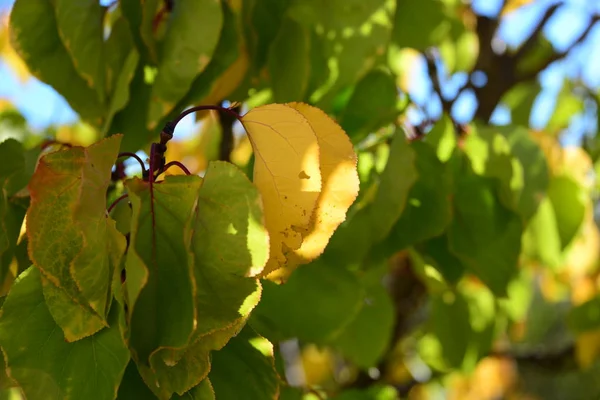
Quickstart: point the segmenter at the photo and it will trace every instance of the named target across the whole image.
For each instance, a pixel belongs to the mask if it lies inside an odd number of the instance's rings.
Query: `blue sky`
[[[600,87],[600,26],[593,30],[584,44],[578,47],[567,59],[553,64],[539,79],[543,90],[534,105],[531,120],[532,127],[543,127],[553,109],[556,95],[560,90],[565,77],[579,78],[588,86],[596,90]],[[42,128],[51,124],[61,124],[75,121],[78,117],[70,108],[64,99],[50,87],[34,79],[22,85],[0,59],[0,98],[7,98],[15,104],[34,128]],[[587,0],[565,0],[566,6],[561,8],[549,22],[544,32],[557,50],[567,49],[575,38],[586,26],[591,12],[600,12],[600,2]],[[511,14],[500,27],[499,36],[510,47],[517,46],[531,31],[535,23],[548,5],[557,2],[549,0],[535,0],[532,5],[523,8]],[[427,105],[434,114],[440,113],[439,104],[426,100],[430,87],[426,73],[416,77],[411,94],[416,101]],[[471,119],[474,108],[474,97],[466,92],[457,102],[456,115],[457,119],[466,121]],[[492,16],[497,14],[501,0],[473,0],[473,7],[479,13]],[[591,122],[583,120],[574,122],[571,128],[571,140],[577,141],[586,123]],[[505,110],[498,110],[493,119],[499,123],[509,123],[511,114]],[[458,87],[466,78],[465,74],[454,76],[450,86]],[[0,12],[7,11],[15,0],[0,0]],[[193,118],[187,118],[180,129],[184,131],[192,128]]]

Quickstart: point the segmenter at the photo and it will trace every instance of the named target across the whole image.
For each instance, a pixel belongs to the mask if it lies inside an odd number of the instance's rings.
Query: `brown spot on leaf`
[[[301,179],[310,179],[310,176],[306,174],[307,173],[303,170],[299,173],[298,177]]]

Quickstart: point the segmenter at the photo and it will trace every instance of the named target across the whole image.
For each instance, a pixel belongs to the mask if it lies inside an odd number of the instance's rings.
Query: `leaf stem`
[[[128,193],[125,193],[119,197],[111,204],[107,210],[107,214],[111,214],[110,213],[115,207],[118,203],[127,197],[128,197]]]
[[[191,108],[184,111],[176,118],[170,123],[174,129],[177,124],[186,116],[192,113],[200,111],[209,110],[221,111],[229,114],[233,116],[241,122],[241,116],[231,108],[228,108],[217,105],[204,105],[200,106],[196,106]]]
[[[171,161],[165,165],[162,171],[163,172],[164,172],[169,168],[173,166],[177,166],[178,167],[187,175],[192,175],[188,169],[182,163],[178,161]]]
[[[141,167],[143,172],[147,171],[146,170],[145,165],[141,158],[137,155],[135,153],[129,152],[118,153],[117,159],[124,157],[131,157],[137,160]]]

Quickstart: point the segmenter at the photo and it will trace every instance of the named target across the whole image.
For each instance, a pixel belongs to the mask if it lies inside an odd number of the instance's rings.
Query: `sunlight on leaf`
[[[295,109],[306,117],[316,135],[319,146],[322,181],[322,189],[301,247],[290,254],[285,268],[268,276],[281,278],[290,273],[299,264],[306,263],[319,256],[323,252],[333,233],[346,217],[346,212],[355,200],[358,194],[359,181],[356,168],[357,158],[350,141],[342,129],[321,110],[302,103],[290,103],[289,106]]]
[[[254,108],[242,117],[242,122],[251,141],[256,158],[254,166],[254,184],[260,189],[265,209],[265,222],[270,235],[270,257],[264,273],[269,273],[283,266],[286,262],[288,251],[301,248],[303,238],[302,231],[307,229],[310,225],[311,218],[322,188],[322,180],[319,161],[319,148],[317,136],[310,122],[298,110],[288,105],[272,104]]]

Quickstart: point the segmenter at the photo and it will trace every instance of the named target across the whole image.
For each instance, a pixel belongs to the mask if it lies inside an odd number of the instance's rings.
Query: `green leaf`
[[[361,79],[356,85],[341,117],[341,125],[355,143],[363,139],[370,133],[387,124],[391,123],[397,114],[396,107],[396,102],[398,96],[395,79],[388,73],[378,69],[370,72]]]
[[[248,48],[255,72],[259,71],[267,63],[270,46],[279,31],[287,9],[292,0],[249,0],[243,2],[243,20],[248,22],[244,23],[245,31],[245,36],[248,43]]]
[[[416,165],[419,178],[410,190],[406,207],[401,216],[392,229],[388,237],[384,239],[385,253],[390,255],[409,246],[426,240],[442,234],[450,222],[452,206],[450,198],[452,193],[451,182],[452,176],[438,158],[433,148],[423,142],[415,142],[410,145],[416,153]]]
[[[477,126],[467,137],[464,142],[463,148],[471,163],[472,168],[475,173],[479,175],[498,179],[500,184],[500,189],[499,194],[502,201],[505,206],[512,209],[516,209],[518,195],[523,186],[523,178],[520,172],[522,168],[518,162],[512,157],[510,144],[507,139],[501,134],[499,129],[495,127],[483,126]]]
[[[341,351],[352,363],[363,369],[374,367],[383,355],[390,344],[394,322],[394,307],[389,294],[383,286],[378,284],[367,288],[363,306],[356,316],[334,342],[335,347]]]
[[[471,333],[469,318],[469,311],[468,304],[459,293],[447,292],[443,294],[432,298],[431,303],[430,326],[431,331],[439,341],[442,349],[442,357],[447,364],[454,368],[461,368],[469,345],[469,337]]]
[[[5,282],[16,247],[21,228],[25,214],[25,209],[9,199],[26,186],[31,174],[26,171],[26,161],[25,154],[22,144],[13,139],[8,139],[0,144],[0,158],[4,161],[0,167],[0,188],[2,189],[0,193],[0,282]]]
[[[439,272],[440,272],[446,281],[451,284],[456,284],[464,274],[466,268],[460,259],[457,258],[449,249],[448,235],[446,234],[430,239],[417,247],[419,253],[427,263],[431,265]]]
[[[285,284],[278,285],[269,281],[263,281],[263,293],[261,301],[251,315],[250,324],[257,332],[271,341],[275,342],[295,337],[302,340],[318,343],[328,343],[348,325],[359,311],[362,305],[364,296],[362,289],[355,276],[346,270],[337,266],[325,264],[321,261],[316,261],[301,267],[293,273]]]
[[[518,172],[522,173],[523,186],[518,194],[517,209],[520,213],[525,221],[528,221],[535,213],[547,189],[549,182],[549,172],[546,157],[540,147],[531,138],[527,129],[516,127],[507,127],[506,129],[500,128],[500,132],[507,138],[510,145],[512,154],[519,162],[521,167]]]
[[[170,112],[189,90],[189,86],[200,73],[205,70],[210,61],[217,46],[223,25],[223,14],[221,4],[212,0],[180,0],[175,3],[174,9],[170,15],[169,26],[161,45],[161,55],[157,74],[152,91],[148,124],[152,130],[161,118]]]
[[[258,190],[236,166],[225,162],[210,162],[202,186],[198,193],[198,202],[194,213],[191,242],[196,280],[196,302],[199,314],[195,335],[202,335],[225,328],[246,319],[260,299],[260,285],[255,276],[261,272],[265,265],[269,255],[268,249],[269,237],[263,221],[261,196]]]
[[[503,205],[497,193],[498,182],[494,179],[474,175],[464,168],[458,181],[454,201],[454,217],[448,231],[448,236],[450,249],[470,271],[480,278],[496,295],[501,296],[505,295],[507,285],[517,271],[517,263],[521,246],[521,237],[523,226],[521,219],[517,214]]]
[[[375,384],[368,388],[364,389],[355,389],[347,390],[338,395],[332,398],[335,400],[394,400],[398,399],[398,393],[397,389],[392,386],[379,384]]]
[[[174,110],[177,114],[183,109],[191,104],[197,104],[207,97],[211,93],[219,78],[240,56],[241,52],[240,48],[241,42],[239,35],[239,27],[236,20],[236,16],[223,2],[223,27],[222,32],[212,58],[205,70],[198,76],[194,80],[191,84],[188,92],[179,102]],[[173,113],[172,117],[177,116]],[[224,99],[218,99],[219,101]]]
[[[309,80],[310,68],[309,60],[310,42],[310,32],[301,25],[292,19],[288,18],[283,22],[279,32],[270,47],[268,62],[270,80],[275,102],[282,103],[301,100],[304,98]]]
[[[512,124],[525,127],[529,126],[530,116],[533,104],[541,90],[540,84],[536,81],[531,82],[525,82],[519,83],[503,96],[501,102],[507,105],[511,111],[511,120]]]
[[[438,0],[426,0],[421,2],[397,0],[394,24],[393,39],[399,47],[411,47],[417,50],[424,50],[441,42],[445,36],[449,34],[451,27],[450,22],[444,11],[444,4]]]
[[[197,400],[214,400],[216,399],[213,387],[209,379],[205,378],[201,383],[196,386],[189,391],[182,395],[174,394],[172,400],[182,399]]]
[[[561,91],[558,93],[554,110],[550,115],[551,116],[546,127],[549,131],[557,131],[567,127],[574,116],[583,112],[584,110],[584,102],[582,98],[573,93],[573,86],[566,81]]]
[[[104,124],[103,131],[104,135],[108,132],[110,125],[115,114],[126,106],[130,99],[130,85],[135,73],[139,59],[139,54],[134,45],[128,25],[127,20],[119,17],[112,27],[111,33],[106,43],[106,51],[108,55],[106,62],[107,84],[107,91],[109,95],[109,101],[108,114]]]
[[[141,377],[135,363],[132,359],[126,368],[118,390],[116,400],[143,399],[151,399],[156,398],[151,390],[150,390]]]
[[[549,199],[546,196],[539,206],[536,213],[531,219],[523,235],[523,254],[530,258],[540,262],[544,265],[554,269],[560,266],[562,259],[562,248],[560,235],[553,206]]]
[[[184,348],[188,343],[192,333],[196,311],[193,296],[195,283],[192,269],[189,264],[187,230],[190,223],[201,180],[198,176],[167,176],[163,182],[150,184],[137,178],[127,181],[126,185],[132,206],[132,228],[126,263],[130,334],[129,344],[138,366],[148,364],[151,356],[158,356],[162,350]]]
[[[155,33],[154,22],[163,7],[163,3],[159,0],[144,0],[140,2],[142,7],[138,9],[141,15],[141,19],[139,22],[139,33],[141,40],[144,44],[148,52],[149,57],[153,64],[157,64],[158,57],[157,44],[155,38]],[[165,13],[162,19],[171,18],[169,14]]]
[[[416,158],[415,150],[409,144],[402,130],[398,130],[391,145],[389,158],[386,166],[381,175],[377,193],[370,207],[370,216],[372,220],[372,233],[374,241],[379,241],[386,237],[405,209],[409,193],[418,177],[418,172],[415,164]]]
[[[96,91],[99,102],[104,105],[105,98],[106,60],[104,42],[104,26],[103,26],[105,10],[97,0],[86,0],[74,2],[70,0],[53,0],[54,5],[58,32],[66,50],[69,54],[78,73],[84,79],[88,86]]]
[[[212,354],[212,366],[209,378],[214,388],[215,398],[222,400],[238,400],[243,393],[243,399],[254,400],[275,399],[279,398],[279,377],[275,370],[273,358],[265,356],[250,343],[247,336],[242,333],[233,339],[222,349]]]
[[[457,144],[457,134],[453,123],[451,119],[447,114],[443,114],[439,121],[435,124],[429,133],[425,136],[424,141],[435,147],[438,158],[443,162],[447,162],[451,157]]]
[[[2,308],[0,319],[0,342],[11,376],[21,387],[28,400],[42,399],[72,400],[87,399],[94,400],[113,399],[129,360],[129,354],[116,322],[118,309],[112,308],[109,318],[111,328],[106,328],[92,336],[73,343],[66,342],[60,328],[56,324],[45,305],[42,290],[41,276],[38,270],[32,267],[20,275],[14,284]]]
[[[574,332],[578,334],[597,329],[600,327],[600,297],[598,296],[589,300],[584,303],[573,308],[569,312],[567,322],[569,326]]]
[[[574,180],[567,176],[556,176],[551,179],[547,194],[553,207],[556,219],[561,245],[563,249],[570,244],[579,232],[585,216],[587,197],[585,190]]]
[[[328,261],[344,264],[360,261],[365,258],[373,245],[387,237],[396,222],[402,214],[406,206],[409,191],[417,179],[417,170],[415,164],[415,151],[409,144],[402,130],[399,130],[391,145],[388,161],[379,178],[379,183],[372,201],[359,210],[336,230],[332,237],[324,255]]]
[[[148,103],[150,99],[151,90],[152,86],[146,82],[144,77],[146,68],[142,62],[138,62],[133,78],[129,86],[129,97],[136,101],[129,101],[123,109],[115,114],[108,130],[108,135],[120,133],[124,133],[121,149],[123,151],[133,152],[137,151],[151,140],[154,133],[147,127],[146,122],[148,115]]]
[[[14,5],[10,16],[11,43],[27,65],[32,74],[42,81],[48,84],[64,96],[71,107],[84,119],[96,125],[101,123],[105,108],[94,89],[90,88],[84,79],[80,77],[70,56],[59,36],[55,10],[50,0],[17,0]]]
[[[69,299],[74,306],[82,307],[81,312],[89,314],[91,326],[98,327],[93,321],[98,318],[104,322],[110,305],[110,284],[114,269],[118,266],[125,247],[125,238],[116,230],[114,221],[106,218],[106,191],[110,182],[111,170],[117,155],[121,136],[113,136],[87,148],[76,147],[48,154],[41,158],[29,185],[31,203],[28,213],[27,233],[29,240],[29,254],[34,264],[42,271],[45,278],[58,289],[64,291],[63,296],[50,296],[64,301]],[[75,326],[60,324],[68,340],[75,340],[94,333],[94,329],[82,332]],[[56,306],[49,304],[50,312],[57,311]]]

